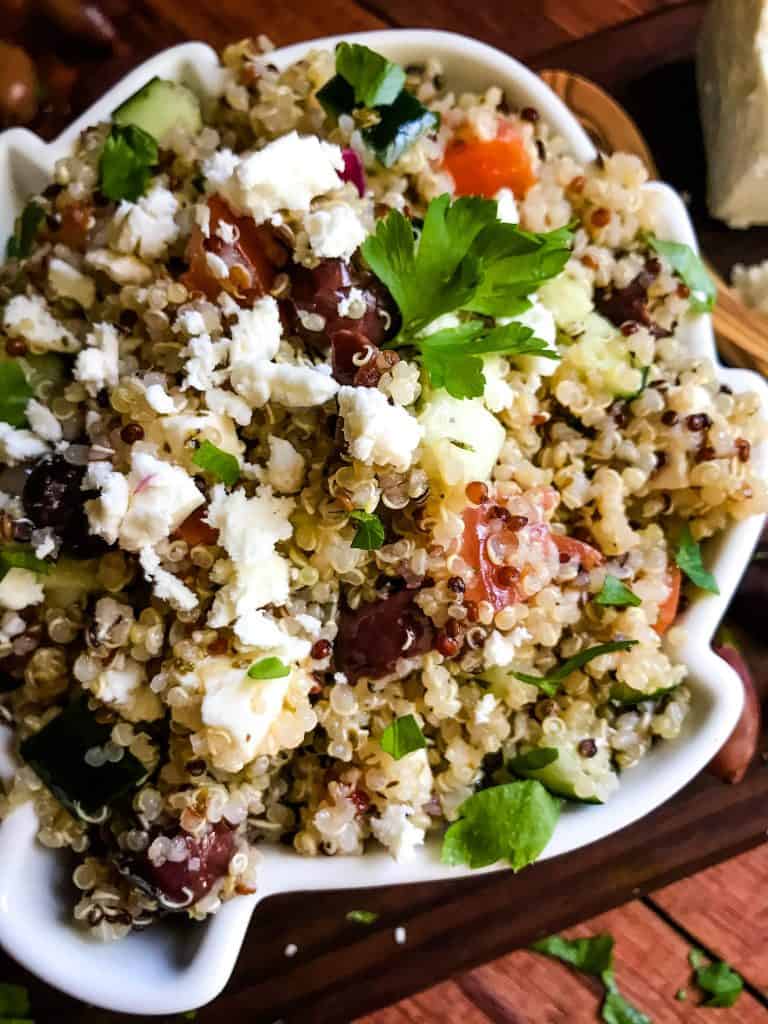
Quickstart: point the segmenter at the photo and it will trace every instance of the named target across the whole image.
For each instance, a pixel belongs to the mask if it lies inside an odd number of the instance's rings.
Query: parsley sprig
[[[550,696],[554,696],[566,678],[573,672],[582,667],[590,661],[602,655],[620,651],[627,651],[636,644],[637,640],[621,640],[609,642],[585,649],[565,661],[556,669],[544,676],[536,676],[520,672],[512,672],[513,676],[520,681],[537,686]]]
[[[364,550],[374,550],[379,548],[383,545],[385,538],[384,526],[380,518],[374,513],[370,513],[361,509],[351,511],[349,515],[350,520],[357,525],[356,531],[351,544],[352,548]]]
[[[290,668],[278,658],[274,656],[270,656],[262,659],[251,666],[247,672],[247,676],[252,679],[259,680],[268,680],[286,677],[290,672]]]
[[[694,312],[709,312],[714,308],[717,292],[717,288],[700,257],[691,247],[684,243],[658,239],[652,235],[647,235],[646,240],[650,247],[665,259],[691,291],[690,306]]]
[[[719,587],[713,574],[704,568],[700,545],[694,539],[687,521],[683,526],[678,537],[678,544],[675,556],[675,563],[687,577],[693,583],[699,588],[714,594],[719,594]]]
[[[403,319],[398,335],[389,343],[392,347],[412,347],[420,355],[433,387],[444,387],[453,397],[468,398],[482,395],[484,384],[481,356],[491,353],[518,355],[529,353],[559,358],[530,328],[515,322],[489,329],[485,320],[473,319],[425,336],[425,328],[446,313],[476,314],[483,317],[513,317],[531,306],[528,296],[547,280],[559,274],[569,258],[572,235],[566,227],[544,234],[523,231],[516,225],[498,222],[496,201],[474,196],[461,197],[452,203],[446,194],[429,203],[418,243],[412,223],[400,212],[392,209],[362,246],[363,255],[378,278],[389,288]]]
[[[99,166],[99,185],[101,193],[107,198],[114,201],[125,200],[134,201],[144,194],[158,160],[158,146],[154,137],[134,124],[123,125],[113,124],[102,151]]]
[[[382,750],[391,755],[394,760],[398,760],[410,753],[426,747],[426,740],[416,719],[413,715],[409,714],[396,719],[386,727],[381,736],[380,743]]]
[[[615,607],[634,606],[639,606],[643,603],[640,598],[620,580],[615,576],[607,574],[602,587],[594,599],[596,604],[603,606]]]
[[[195,465],[210,473],[214,478],[228,486],[233,486],[238,480],[240,476],[240,465],[238,459],[230,453],[224,451],[206,439],[195,451],[192,460]]]
[[[700,950],[694,949],[689,953],[689,961],[694,970],[697,985],[710,997],[702,1004],[708,1007],[730,1007],[734,1005],[743,991],[744,984],[742,977],[726,963],[721,961],[711,963],[707,963],[706,957]]]

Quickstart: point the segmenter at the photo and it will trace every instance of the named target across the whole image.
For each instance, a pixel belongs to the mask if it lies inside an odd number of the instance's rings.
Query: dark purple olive
[[[234,850],[234,831],[223,822],[219,822],[199,839],[183,831],[179,831],[169,835],[170,839],[183,838],[189,854],[185,860],[178,862],[167,860],[162,865],[154,865],[147,855],[138,872],[170,902],[187,907],[204,896],[217,880],[225,876]]]
[[[69,464],[60,454],[43,457],[35,466],[27,478],[21,495],[25,513],[37,528],[50,527],[62,538],[64,549],[69,553],[82,557],[95,557],[107,549],[102,539],[90,533],[84,502],[95,495],[81,489],[86,467]]]
[[[629,284],[622,288],[597,288],[595,292],[595,306],[598,312],[618,328],[627,323],[636,323],[644,325],[656,336],[668,336],[670,332],[654,323],[648,309],[648,290],[654,279],[654,275],[646,270],[642,270]]]
[[[335,646],[335,665],[353,681],[363,676],[377,678],[393,671],[399,658],[423,654],[432,648],[435,632],[431,622],[414,602],[415,591],[404,590],[389,597],[367,604],[356,610],[343,609],[340,616],[338,635]]]
[[[310,269],[297,265],[292,276],[291,298],[286,304],[288,310],[289,328],[309,343],[326,348],[337,331],[346,330],[363,334],[373,345],[379,345],[396,332],[398,324],[397,308],[387,289],[371,275],[356,270],[340,260],[324,260],[317,267]],[[353,287],[361,291],[367,308],[362,317],[354,318],[340,315],[338,307],[340,301],[348,297]],[[319,330],[309,330],[302,321],[301,313],[322,316],[323,324]]]

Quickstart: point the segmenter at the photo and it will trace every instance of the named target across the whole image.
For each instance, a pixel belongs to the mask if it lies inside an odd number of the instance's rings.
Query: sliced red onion
[[[342,150],[342,155],[344,162],[344,170],[339,174],[343,181],[351,181],[356,186],[360,198],[364,196],[366,189],[365,173],[361,159],[358,153],[349,147]]]

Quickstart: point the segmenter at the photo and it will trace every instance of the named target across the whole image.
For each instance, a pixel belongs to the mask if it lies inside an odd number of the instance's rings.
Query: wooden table
[[[203,1024],[225,1020],[232,1024],[340,1024],[529,943],[533,938],[567,927],[757,845],[765,839],[768,776],[761,759],[741,785],[729,788],[704,775],[650,817],[585,850],[533,867],[517,877],[507,873],[460,881],[345,894],[294,895],[269,899],[255,914],[240,961],[226,993],[196,1017]],[[41,57],[56,90],[38,125],[49,136],[142,57],[184,38],[199,38],[218,46],[243,36],[264,32],[278,45],[319,35],[390,26],[414,25],[447,28],[475,35],[539,66],[575,66],[615,86],[628,62],[690,51],[690,39],[700,15],[696,4],[677,5],[661,0],[521,0],[419,0],[329,0],[301,5],[273,5],[261,15],[243,0],[109,0],[104,4],[121,30],[116,54],[107,57],[63,44],[38,24],[29,44]],[[488,980],[497,968],[493,964],[465,976],[461,983],[475,991],[470,1002],[460,986],[442,988],[445,1021],[503,1021],[537,1024],[494,996]],[[0,955],[0,978],[30,985],[36,1021],[78,1024],[113,1024],[118,1016],[80,1006],[42,985]],[[677,9],[665,16],[663,40],[649,27],[616,28],[608,41],[567,46],[569,41],[669,6]],[[685,936],[674,888],[655,901],[633,904],[651,942],[656,934],[648,919],[665,913]],[[381,915],[374,929],[347,923],[345,912],[361,904]],[[565,996],[576,981],[557,975],[565,1009],[545,1020],[582,1021]],[[521,960],[527,988],[542,989],[542,971],[557,969]],[[768,1003],[754,985],[746,997],[759,1014]],[[394,928],[407,928],[407,944],[395,944]],[[423,1020],[416,1003],[414,1011],[391,1020]],[[290,942],[299,946],[297,956],[287,959],[283,951]],[[646,38],[639,58],[632,48],[643,33]]]

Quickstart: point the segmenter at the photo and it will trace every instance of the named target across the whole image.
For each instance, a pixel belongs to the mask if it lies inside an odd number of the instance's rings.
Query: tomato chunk
[[[503,126],[494,140],[473,139],[468,141],[457,139],[449,145],[444,156],[443,167],[453,177],[456,195],[478,195],[493,199],[501,188],[510,188],[517,198],[523,198],[536,179],[530,159],[521,136],[510,127]]]
[[[604,557],[600,551],[588,544],[568,536],[552,533],[552,540],[560,553],[580,562],[588,571],[604,562]]]
[[[236,215],[222,198],[213,194],[208,201],[210,216],[209,234],[205,236],[199,226],[194,225],[185,254],[190,267],[180,280],[192,291],[201,292],[212,301],[224,290],[244,304],[251,305],[271,289],[277,270],[287,262],[288,255],[268,225],[257,225],[253,219]],[[228,270],[228,276],[218,277],[207,260],[209,253],[221,260]],[[217,234],[217,228],[222,223],[235,229],[233,241],[226,241]]]
[[[208,509],[208,505],[202,505],[193,511],[179,526],[174,533],[174,536],[184,541],[191,547],[198,545],[213,545],[218,543],[219,531],[210,525],[205,519]]]
[[[670,567],[668,574],[668,580],[670,588],[668,596],[660,606],[657,620],[653,628],[660,636],[665,634],[677,617],[680,599],[682,576],[680,569],[676,567]]]

